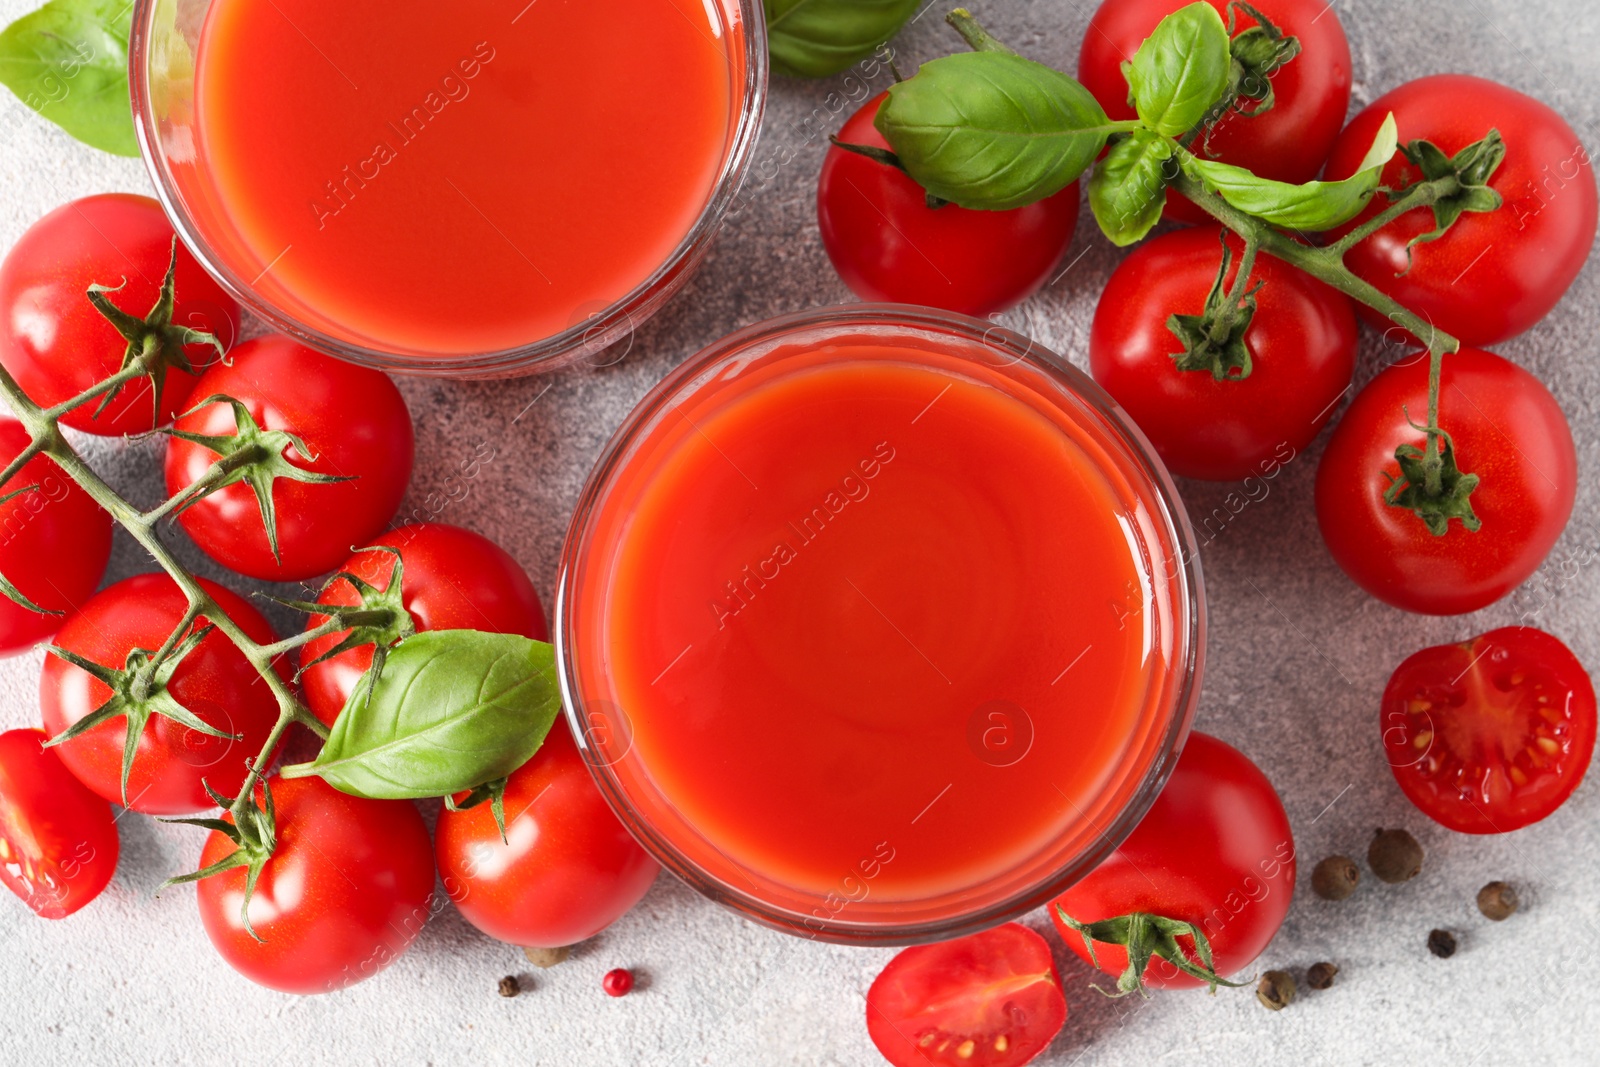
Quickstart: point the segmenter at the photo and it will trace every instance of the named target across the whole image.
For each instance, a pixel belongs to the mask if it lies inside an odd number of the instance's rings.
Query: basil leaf
[[[392,648],[368,698],[359,686],[341,713],[316,760],[283,769],[284,778],[316,774],[343,792],[378,800],[446,796],[509,775],[538,751],[561,705],[552,646],[520,636],[464,630],[421,631]]]
[[[1334,228],[1350,220],[1361,211],[1377,188],[1383,167],[1395,153],[1398,144],[1395,119],[1388,115],[1368,152],[1352,177],[1339,181],[1312,181],[1299,186],[1260,178],[1242,168],[1186,155],[1181,166],[1234,207],[1275,225],[1303,231],[1319,231]]]
[[[1170,141],[1148,130],[1138,130],[1114,146],[1098,164],[1088,184],[1089,204],[1102,231],[1115,245],[1125,247],[1143,239],[1160,219],[1166,202],[1165,168],[1174,151]]]
[[[773,71],[783,75],[816,78],[834,75],[871,54],[891,38],[917,10],[920,0],[763,0],[767,18],[769,52]]]
[[[951,55],[925,63],[914,77],[892,86],[874,121],[912,178],[934,196],[966,208],[1000,210],[1025,206],[1057,192],[1079,177],[1103,148],[1109,134],[1124,126],[1112,126],[1095,98],[1073,78],[1010,52],[983,51]]]
[[[1205,2],[1195,2],[1165,17],[1139,48],[1125,72],[1137,114],[1147,127],[1166,136],[1179,136],[1199,123],[1229,88],[1231,69],[1228,32],[1217,10]]]
[[[15,21],[0,33],[0,79],[24,104],[77,139],[96,148],[123,156],[138,156],[129,95],[127,51],[133,4],[128,0],[53,0],[38,10]]]

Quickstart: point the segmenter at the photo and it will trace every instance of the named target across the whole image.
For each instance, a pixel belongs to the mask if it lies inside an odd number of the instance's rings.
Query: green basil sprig
[[[1312,181],[1299,186],[1260,178],[1244,168],[1202,159],[1184,152],[1182,167],[1232,206],[1271,224],[1303,231],[1321,231],[1339,226],[1359,213],[1377,188],[1383,167],[1392,158],[1398,146],[1396,122],[1392,114],[1386,118],[1373,143],[1353,175],[1341,181]]]
[[[1231,68],[1228,31],[1216,9],[1203,2],[1193,3],[1162,19],[1149,38],[1143,42],[1125,71],[1135,109],[1146,128],[1170,138],[1184,134],[1202,120],[1229,89]]]
[[[764,0],[772,70],[782,75],[815,78],[832,76],[871,54],[890,39],[917,10],[920,0]]]
[[[357,686],[316,760],[283,769],[286,778],[317,775],[343,792],[378,800],[446,796],[510,775],[539,749],[561,706],[552,646],[520,636],[464,630],[446,630],[417,633],[391,649],[368,697],[365,686]]]
[[[1176,148],[1171,141],[1147,130],[1138,130],[1114,145],[1097,166],[1088,184],[1088,196],[1091,209],[1104,234],[1119,247],[1131,245],[1145,237],[1161,218],[1166,200],[1166,169]]]
[[[0,33],[0,82],[10,88],[24,104],[75,138],[98,149],[124,156],[138,156],[129,95],[127,54],[133,4],[128,0],[51,0],[40,9],[17,20]]]

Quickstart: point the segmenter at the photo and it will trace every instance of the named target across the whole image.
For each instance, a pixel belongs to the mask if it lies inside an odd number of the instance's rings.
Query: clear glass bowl
[[[130,82],[136,130],[142,154],[162,204],[186,246],[233,296],[273,328],[348,361],[396,373],[454,378],[497,378],[533,374],[559,368],[626,337],[664,305],[700,264],[737,194],[756,141],[765,104],[768,71],[763,4],[756,0],[707,0],[707,8],[722,18],[727,33],[737,107],[731,111],[722,167],[698,220],[664,262],[631,291],[608,306],[576,311],[573,323],[559,333],[500,351],[457,353],[393,350],[338,337],[310,325],[278,305],[256,283],[233,268],[214,237],[222,228],[206,222],[212,199],[193,171],[194,115],[191,103],[195,52],[208,9],[221,0],[134,0],[130,46]]]
[[[1177,760],[1198,699],[1204,640],[1203,588],[1194,536],[1171,479],[1146,439],[1106,393],[1066,361],[1019,334],[964,316],[900,305],[858,305],[818,309],[757,324],[716,342],[673,371],[644,398],[609,442],[580,496],[563,551],[555,607],[556,651],[568,722],[604,794],[630,831],[667,867],[700,892],[756,921],[808,938],[845,943],[904,944],[946,939],[992,926],[1043,905],[1102,861],[1144,816]],[[1086,448],[1113,491],[1118,520],[1139,550],[1151,608],[1146,631],[1163,654],[1145,659],[1135,718],[1112,750],[1120,753],[1087,788],[1094,800],[1043,847],[979,884],[941,889],[926,899],[886,899],[847,879],[828,894],[733,859],[708,830],[691,822],[646,763],[612,674],[608,628],[618,547],[633,525],[638,486],[656,483],[650,473],[715,412],[718,394],[782,375],[787,360],[827,360],[853,343],[885,343],[912,351],[911,365],[967,366],[980,379],[1047,408]],[[635,557],[629,568],[651,566]],[[652,625],[645,617],[625,624]]]

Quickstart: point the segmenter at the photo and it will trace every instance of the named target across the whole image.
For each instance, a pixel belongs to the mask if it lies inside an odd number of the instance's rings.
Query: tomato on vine
[[[180,244],[159,203],[149,197],[117,193],[85,197],[50,212],[25,232],[0,266],[0,361],[30,398],[45,408],[72,399],[117,372],[147,345],[162,354],[151,378],[134,378],[106,399],[87,402],[62,416],[64,426],[107,437],[145,432],[171,421],[189,396],[199,371],[236,339],[240,308]],[[165,304],[162,289],[170,267],[175,303]],[[117,314],[108,317],[86,295],[93,287],[105,287],[93,297]]]
[[[246,761],[258,755],[279,714],[275,698],[244,654],[223,634],[209,628],[202,616],[168,649],[167,642],[185,616],[188,602],[176,582],[165,574],[145,574],[120,581],[97,594],[63,625],[41,672],[40,695],[43,723],[64,765],[97,795],[141,812],[160,815],[188,814],[214,806],[205,785],[231,796],[246,779]],[[261,645],[275,640],[270,625],[251,605],[230,591],[201,578],[199,583],[236,624]]]
[[[1358,337],[1355,314],[1348,297],[1273,256],[1256,256],[1245,281],[1246,303],[1235,300],[1243,246],[1229,234],[1226,254],[1215,225],[1175,231],[1144,242],[1117,266],[1097,305],[1090,335],[1090,365],[1093,376],[1141,427],[1169,469],[1180,476],[1229,481],[1261,474],[1304,449],[1329,420],[1354,373]]]
[[[1596,730],[1596,692],[1584,666],[1560,640],[1538,629],[1518,626],[1498,629],[1464,642],[1422,649],[1399,664],[1387,684],[1381,707],[1381,728],[1386,757],[1401,791],[1424,813],[1445,827],[1462,833],[1501,833],[1543,820],[1564,804],[1581,782],[1594,754]]]
[[[43,747],[48,738],[41,730],[17,729],[0,733],[0,881],[40,916],[56,920],[72,914],[97,897],[113,877],[119,853],[119,842],[110,805],[79,782],[65,767],[55,751]]]
[[[1420,353],[1382,372],[1359,393],[1335,429],[1318,467],[1315,496],[1318,524],[1330,552],[1343,570],[1367,592],[1405,611],[1444,615],[1476,611],[1502,598],[1539,568],[1567,524],[1575,499],[1578,459],[1566,418],[1548,390],[1527,371],[1493,353],[1464,348],[1443,358],[1440,388],[1440,421],[1448,435],[1449,455],[1443,472],[1436,516],[1408,506],[1396,487],[1421,492],[1421,478],[1408,478],[1395,456],[1396,446],[1410,442],[1420,450],[1425,436],[1419,426],[1428,411],[1428,358]]]
[[[164,465],[168,495],[184,497],[177,511],[179,523],[204,552],[236,573],[264,580],[299,580],[329,571],[378,534],[395,514],[410,478],[414,448],[412,424],[404,399],[386,375],[313,351],[280,334],[239,344],[227,364],[214,366],[195,384],[192,409],[173,426]]]
[[[1351,173],[1382,120],[1393,113],[1405,151],[1383,169],[1383,185],[1397,189],[1465,167],[1467,179],[1488,189],[1468,189],[1431,210],[1409,210],[1351,248],[1345,263],[1358,276],[1470,347],[1491,346],[1525,331],[1548,314],[1569,288],[1587,259],[1597,233],[1597,188],[1583,141],[1557,113],[1543,103],[1493,81],[1447,73],[1410,81],[1376,100],[1352,121],[1333,148],[1326,175],[1335,180]],[[1466,161],[1460,155],[1494,131],[1490,147]],[[1384,202],[1377,198],[1352,226],[1378,214]],[[1393,325],[1369,310],[1365,315],[1382,329]],[[1411,145],[1419,139],[1433,143],[1433,151]]]

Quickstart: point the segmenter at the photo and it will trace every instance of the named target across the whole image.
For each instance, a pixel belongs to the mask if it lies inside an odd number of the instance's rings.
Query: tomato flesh
[[[872,984],[866,1001],[869,1035],[885,1058],[896,1067],[927,1067],[933,1065],[988,1067],[1021,1067],[1042,1052],[1058,1034],[1068,1014],[1048,943],[1037,933],[1015,922],[953,941],[907,948],[894,957]]]
[[[1593,754],[1596,735],[1596,695],[1583,665],[1559,639],[1530,627],[1506,627],[1461,643],[1423,649],[1405,660],[1392,675],[1382,701],[1382,728],[1386,754],[1398,785],[1418,808],[1445,827],[1465,833],[1496,833],[1517,829],[1547,817],[1563,804],[1581,782]]]
[[[110,806],[71,775],[54,750],[42,748],[47,736],[40,730],[18,729],[0,734],[0,881],[43,918],[60,919],[77,911],[104,891],[116,868],[120,844]]]

